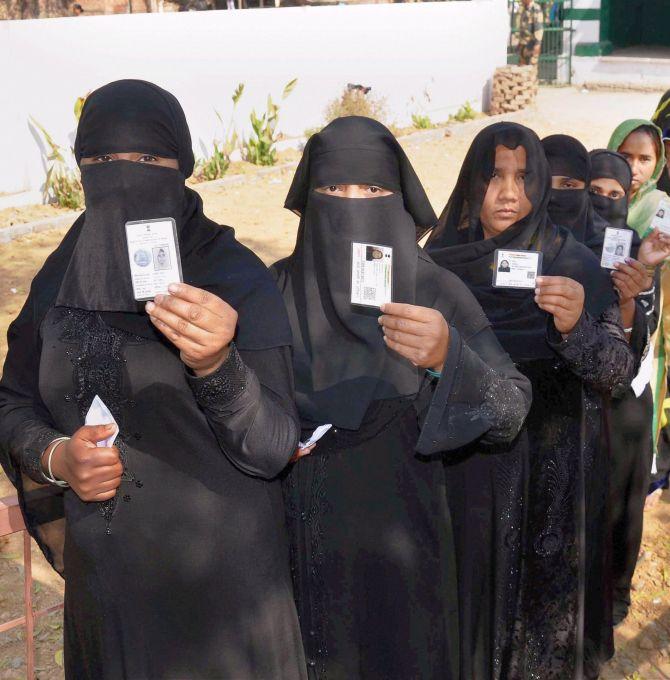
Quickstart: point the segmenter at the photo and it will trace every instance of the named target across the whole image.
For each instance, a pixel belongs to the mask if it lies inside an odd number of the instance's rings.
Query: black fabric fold
[[[570,277],[583,285],[585,293],[585,308],[595,319],[617,299],[609,276],[586,246],[579,243],[566,228],[555,225],[548,215],[551,186],[551,172],[540,140],[532,130],[516,123],[500,122],[483,129],[475,138],[466,156],[454,191],[426,245],[426,250],[436,263],[452,271],[464,280],[479,302],[490,320],[503,347],[515,361],[555,357],[546,340],[547,314],[539,309],[534,299],[534,291],[492,288],[492,277],[494,253],[497,248],[542,251],[542,275]],[[500,145],[513,150],[522,145],[526,152],[525,192],[532,205],[530,214],[495,237],[483,240],[479,215],[494,167],[495,149]]]

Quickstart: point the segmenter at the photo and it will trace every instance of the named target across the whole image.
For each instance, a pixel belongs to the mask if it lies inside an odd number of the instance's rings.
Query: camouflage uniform
[[[518,41],[519,65],[532,65],[537,67],[538,63],[538,56],[534,55],[534,49],[537,44],[541,45],[543,34],[544,18],[542,9],[537,2],[532,1],[527,8],[522,1],[518,18]]]

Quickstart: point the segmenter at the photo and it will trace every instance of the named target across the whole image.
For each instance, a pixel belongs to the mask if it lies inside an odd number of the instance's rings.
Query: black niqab
[[[556,134],[543,139],[542,143],[552,176],[563,176],[582,181],[585,185],[583,189],[552,189],[548,209],[549,215],[553,223],[568,228],[577,241],[584,244],[599,255],[602,251],[605,229],[608,225],[593,208],[589,199],[589,186],[591,175],[591,167],[589,155],[585,147],[576,139],[568,135]]]
[[[553,357],[554,353],[545,340],[549,315],[540,309],[534,301],[534,291],[492,288],[494,250],[499,248],[542,251],[542,275],[570,277],[583,285],[585,292],[585,309],[596,318],[616,300],[610,277],[600,268],[596,258],[565,229],[555,225],[547,214],[551,192],[551,172],[540,140],[532,130],[516,123],[502,122],[484,128],[475,138],[466,156],[454,191],[426,245],[426,249],[436,263],[458,274],[472,291],[487,315],[503,347],[515,361]],[[526,153],[525,193],[532,206],[531,213],[495,237],[484,240],[480,217],[481,209],[494,168],[496,148],[502,145],[509,149],[524,148]]]
[[[125,234],[125,222],[132,220],[172,217],[176,220],[184,282],[207,290],[222,298],[238,311],[239,321],[236,342],[241,349],[264,349],[290,344],[290,332],[281,309],[280,297],[268,273],[255,256],[235,240],[233,230],[216,224],[204,216],[201,197],[184,185],[185,177],[191,174],[194,161],[189,130],[183,110],[174,96],[151,83],[134,80],[122,80],[103,86],[88,97],[82,111],[74,147],[77,160],[113,153],[137,152],[178,159],[179,169],[129,161],[113,161],[82,166],[86,209],[38,274],[34,288],[38,297],[38,308],[42,317],[52,305],[100,312],[109,324],[149,339],[164,341],[133,296]],[[277,314],[271,317],[258,311],[266,308],[267,295],[277,300]]]
[[[436,218],[425,193],[405,154],[391,133],[381,123],[362,117],[338,118],[308,141],[284,206],[302,214],[294,253],[282,264],[287,274],[284,296],[293,332],[294,364],[297,403],[303,420],[317,424],[327,422],[346,429],[357,430],[371,401],[416,395],[419,385],[419,370],[407,360],[386,348],[378,321],[379,310],[350,305],[352,241],[393,247],[393,300],[415,304],[417,287],[418,253],[415,241],[417,230],[435,223]],[[370,199],[346,199],[315,192],[316,188],[335,184],[375,184],[394,191],[393,195]]]
[[[627,228],[628,194],[632,181],[632,175],[630,167],[625,158],[616,152],[603,149],[598,149],[590,152],[591,164],[591,180],[603,179],[603,178],[615,180],[621,185],[623,196],[619,199],[613,199],[606,196],[590,193],[590,200],[596,212],[614,228]]]

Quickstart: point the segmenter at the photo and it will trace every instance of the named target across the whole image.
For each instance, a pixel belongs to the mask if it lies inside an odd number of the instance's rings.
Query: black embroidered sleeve
[[[417,449],[421,453],[426,454],[457,449],[479,438],[485,443],[500,443],[510,441],[517,435],[529,410],[531,401],[531,391],[529,382],[516,368],[509,357],[502,349],[490,328],[486,328],[464,343],[456,329],[450,329],[451,334],[448,358],[425,411],[425,418]]]
[[[631,349],[626,339],[622,325],[619,304],[615,303],[603,312],[597,321],[584,311],[577,324],[565,340],[556,329],[551,318],[548,324],[547,337],[548,343],[567,365],[569,369],[591,387],[604,394],[619,394],[629,386],[634,376],[636,363]]]
[[[241,352],[233,345],[227,359],[219,369],[210,375],[199,378],[191,376],[187,378],[199,406],[205,414],[223,452],[237,467],[251,475],[270,479],[281,473],[298,445],[299,424],[293,401],[290,356],[288,348],[282,347],[265,350]]]

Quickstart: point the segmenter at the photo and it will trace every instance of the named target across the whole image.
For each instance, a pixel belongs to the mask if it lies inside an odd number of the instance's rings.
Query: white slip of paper
[[[116,427],[115,433],[106,439],[97,443],[97,447],[112,447],[118,435],[119,429],[117,424],[112,414],[98,395],[96,395],[85,417],[85,425],[90,426],[114,424]]]
[[[333,424],[325,424],[316,428],[306,443],[300,442],[299,446],[301,449],[305,449],[317,443],[331,428]]]

